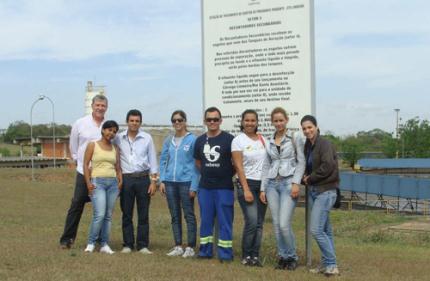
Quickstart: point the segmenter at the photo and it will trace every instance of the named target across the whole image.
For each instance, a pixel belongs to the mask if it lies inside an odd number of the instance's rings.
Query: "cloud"
[[[317,74],[323,77],[343,77],[356,79],[361,78],[370,80],[369,86],[387,84],[388,79],[392,81],[394,86],[402,82],[406,85],[411,79],[407,76],[414,76],[422,79],[429,76],[430,72],[427,67],[430,62],[430,50],[428,46],[430,42],[430,27],[426,20],[430,5],[429,1],[410,1],[406,4],[400,0],[372,1],[368,0],[360,1],[355,0],[345,1],[327,1],[316,1],[316,40]],[[380,78],[385,83],[379,83]]]
[[[64,61],[85,60],[100,56],[113,54],[130,53],[143,60],[156,58],[165,61],[169,64],[178,64],[192,66],[200,66],[200,56],[196,55],[200,50],[200,18],[178,10],[178,5],[171,5],[171,1],[83,1],[28,1],[3,1],[0,5],[0,39],[2,43],[0,47],[0,60],[31,60],[38,59]],[[200,13],[198,7],[191,1],[183,1],[183,5],[190,5],[188,10]]]
[[[344,1],[327,0],[323,1],[315,1],[315,29],[317,93],[317,113],[324,127],[341,134],[352,133],[362,130],[369,130],[378,127],[392,132],[394,120],[393,108],[400,108],[402,116],[406,119],[411,118],[415,115],[428,116],[426,104],[430,103],[430,96],[427,89],[427,82],[430,72],[428,66],[430,62],[430,26],[427,19],[430,2],[419,0],[406,1],[398,0],[383,0],[379,1],[363,0],[354,0]]]
[[[116,105],[109,110],[123,120],[123,114],[131,105],[142,106],[148,117],[157,122],[161,109],[169,111],[182,106],[197,123],[201,118],[201,45],[200,0],[122,0],[74,0],[1,0],[0,5],[0,79],[3,86],[3,96],[10,105],[3,117],[7,122],[24,118],[28,112],[20,112],[23,97],[43,92],[61,99],[73,97],[74,107],[67,104],[60,110],[71,123],[79,114],[76,109],[80,106],[80,92],[83,97],[85,80],[95,77],[106,86]],[[430,2],[422,0],[347,0],[314,0],[315,8],[317,113],[323,131],[327,129],[342,134],[379,127],[393,132],[394,116],[393,108],[400,108],[402,117],[407,119],[417,115],[429,119],[428,106],[430,99],[427,83],[430,72],[430,26],[427,20]]]
[[[360,131],[367,131],[375,128],[379,128],[389,132],[393,129],[392,124],[395,119],[394,110],[383,105],[379,105],[371,103],[349,102],[341,103],[343,102],[327,102],[320,105],[318,109],[319,122],[323,133],[327,131],[334,131],[338,134],[345,135],[351,134]]]

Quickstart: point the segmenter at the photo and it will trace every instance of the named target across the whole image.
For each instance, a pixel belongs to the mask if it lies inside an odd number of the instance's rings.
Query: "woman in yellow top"
[[[122,185],[122,176],[120,167],[119,150],[111,142],[115,137],[118,130],[118,125],[115,121],[109,120],[103,124],[101,133],[103,137],[99,140],[88,144],[85,152],[84,161],[84,175],[89,193],[93,206],[93,216],[90,228],[87,247],[84,252],[94,252],[96,239],[100,238],[101,245],[100,252],[110,254],[114,253],[108,244],[111,226],[112,214],[116,199],[118,197],[119,191]]]

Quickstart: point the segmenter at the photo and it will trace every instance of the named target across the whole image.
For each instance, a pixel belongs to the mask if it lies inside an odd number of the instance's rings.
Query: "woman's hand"
[[[267,204],[267,200],[266,195],[264,191],[261,191],[259,196],[260,200],[263,204]]]
[[[249,189],[245,190],[244,188],[244,197],[246,202],[251,203],[254,201],[254,197],[252,193]]]
[[[196,191],[189,191],[189,195],[190,199],[194,199],[196,196]]]
[[[298,198],[300,194],[300,188],[298,184],[294,183],[292,185],[291,193],[291,197],[294,199]]]
[[[90,182],[90,183],[87,184],[88,194],[90,196],[94,195],[93,194],[93,190],[96,188],[94,184]]]
[[[148,188],[148,192],[147,193],[152,197],[156,192],[157,187],[155,182],[151,180],[151,182]]]
[[[310,176],[308,175],[307,175],[303,177],[303,181],[305,185],[308,185],[308,180]]]
[[[160,192],[162,196],[165,196],[166,192],[166,188],[164,183],[162,181],[159,186]]]

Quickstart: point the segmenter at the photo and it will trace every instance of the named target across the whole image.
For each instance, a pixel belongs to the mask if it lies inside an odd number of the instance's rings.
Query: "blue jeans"
[[[251,257],[251,258],[258,257],[262,239],[264,219],[267,207],[267,206],[260,201],[259,197],[260,191],[261,181],[251,180],[247,180],[249,188],[253,195],[254,199],[251,203],[245,201],[243,188],[240,185],[237,190],[237,197],[243,213],[245,222],[243,230],[242,241],[242,258]]]
[[[266,196],[272,216],[272,222],[277,243],[278,253],[279,256],[285,259],[290,259],[298,260],[298,257],[296,253],[295,237],[293,232],[291,223],[297,201],[298,200],[291,197],[291,190],[292,178],[279,177],[275,179],[269,179],[266,189]]]
[[[109,240],[110,231],[111,227],[112,215],[115,203],[117,197],[119,192],[117,178],[100,178],[93,178],[92,181],[95,187],[93,193],[90,197],[93,205],[93,216],[91,224],[90,229],[88,240],[88,244],[94,244],[98,238],[100,233],[100,241],[102,246],[108,244]]]
[[[330,222],[329,213],[336,199],[336,190],[330,190],[320,193],[318,193],[315,187],[310,186],[310,205],[312,209],[311,214],[311,224],[310,228],[312,235],[316,241],[321,251],[321,263],[324,267],[336,265],[336,258],[333,237],[332,227]]]
[[[189,247],[195,247],[196,243],[196,233],[197,229],[196,224],[196,219],[194,211],[194,198],[189,198],[190,186],[191,182],[173,182],[165,181],[166,191],[166,195],[169,209],[171,216],[171,221],[175,245],[178,246],[182,245],[182,223],[181,206],[184,213],[184,217],[187,224],[187,238]]]

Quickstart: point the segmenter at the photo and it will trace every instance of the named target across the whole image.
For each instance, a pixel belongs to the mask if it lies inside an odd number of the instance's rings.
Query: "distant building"
[[[92,99],[97,95],[105,95],[105,91],[104,86],[95,86],[92,81],[88,81],[87,83],[85,101],[85,115],[88,115],[92,113],[92,107],[91,109]]]
[[[44,158],[54,158],[54,151],[53,140],[52,136],[41,136],[39,137],[33,138],[33,146],[40,146],[41,150],[38,156]],[[63,159],[70,158],[69,141],[69,136],[55,136],[55,158]],[[20,152],[21,158],[24,157],[23,148],[25,146],[31,146],[31,141],[29,137],[25,137],[21,138],[16,138],[13,143],[20,145]]]
[[[6,134],[7,130],[8,129],[0,129],[0,136],[2,136]]]
[[[69,158],[71,157],[69,147],[69,137],[67,136],[57,137],[56,135],[55,139],[56,143],[55,144],[55,158]],[[52,136],[42,136],[44,137],[40,137],[36,138],[36,142],[40,143],[41,147],[41,156],[45,158],[54,158],[54,149]]]

